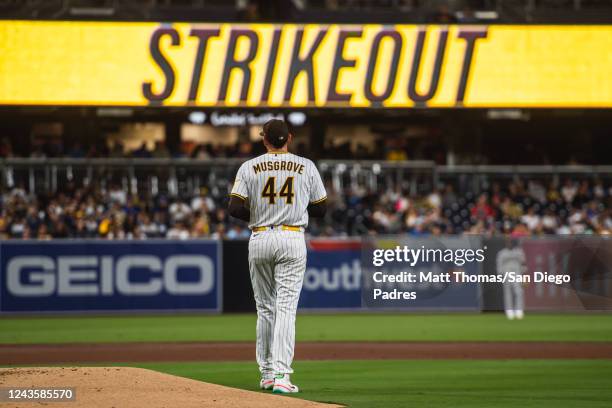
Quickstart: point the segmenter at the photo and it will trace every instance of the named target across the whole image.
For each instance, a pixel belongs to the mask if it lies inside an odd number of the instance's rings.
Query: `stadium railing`
[[[6,190],[18,187],[30,192],[55,192],[72,183],[80,187],[96,186],[102,188],[108,188],[115,186],[132,193],[148,192],[154,195],[161,193],[173,196],[193,193],[204,187],[211,189],[223,189],[232,180],[236,170],[244,159],[209,159],[205,160],[156,158],[140,159],[116,158],[94,158],[90,159],[72,158],[12,158],[0,160],[1,187]]]
[[[182,195],[191,195],[206,187],[214,195],[224,195],[233,180],[236,170],[245,158],[219,158],[202,160],[182,158],[157,158],[141,159],[119,158],[10,158],[0,160],[0,187],[4,189],[21,188],[29,192],[56,192],[71,184],[81,187],[119,188],[134,193],[166,194],[171,196]],[[457,191],[468,191],[477,192],[488,189],[494,182],[504,182],[520,179],[525,180],[539,180],[545,185],[552,182],[559,186],[567,177],[574,181],[599,179],[608,185],[612,184],[612,166],[561,165],[515,166],[489,165],[438,165],[430,161],[329,160],[320,160],[317,164],[325,180],[337,191],[365,189],[371,191],[398,189],[413,194],[426,193],[447,184],[453,185]]]

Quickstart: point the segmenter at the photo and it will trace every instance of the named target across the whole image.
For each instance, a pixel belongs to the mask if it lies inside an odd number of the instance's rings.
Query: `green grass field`
[[[297,341],[612,341],[612,315],[598,314],[582,315],[552,314],[528,315],[523,321],[507,321],[502,314],[419,314],[304,314],[297,317]],[[161,316],[83,317],[0,317],[0,344],[25,344],[95,342],[222,341],[253,341],[255,337],[255,314],[243,315],[219,315],[209,316],[195,315]]]
[[[296,361],[293,379],[304,391],[295,397],[324,402],[332,402],[355,408],[395,407],[486,408],[541,408],[612,407],[612,360],[369,360],[365,361]],[[612,342],[612,315],[598,314],[571,315],[563,314],[531,314],[521,321],[509,321],[501,314],[305,314],[297,316],[297,341],[579,341]],[[255,315],[214,315],[70,317],[0,317],[0,344],[41,344],[45,343],[199,341],[253,341],[255,337]],[[254,361],[242,362],[140,363],[131,365],[238,388],[257,390],[259,375]]]
[[[303,390],[297,397],[322,402],[333,402],[355,408],[395,407],[478,408],[545,408],[610,407],[612,403],[612,361],[574,360],[513,360],[507,361],[405,360],[401,361],[308,361],[295,363],[296,374],[293,378]],[[258,373],[253,362],[243,363],[219,363],[139,364],[138,366],[209,382],[251,390],[257,390]]]

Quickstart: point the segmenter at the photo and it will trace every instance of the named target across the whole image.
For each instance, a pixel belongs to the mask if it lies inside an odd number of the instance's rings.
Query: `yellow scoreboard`
[[[220,107],[311,107],[382,108],[447,107],[612,107],[612,26],[400,25],[192,24],[89,22],[0,21],[0,105],[185,106]]]

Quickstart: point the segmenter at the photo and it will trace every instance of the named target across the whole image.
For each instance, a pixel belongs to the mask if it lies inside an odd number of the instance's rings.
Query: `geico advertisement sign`
[[[223,106],[230,107],[350,107],[394,108],[409,107],[612,107],[612,59],[606,58],[612,47],[612,26],[395,25],[235,24],[3,21],[0,25],[0,104],[21,105]]]
[[[127,255],[115,258],[111,256],[60,256],[56,257],[42,256],[16,256],[9,260],[6,267],[6,286],[10,294],[20,297],[69,296],[92,296],[122,294],[126,296],[155,296],[163,291],[173,295],[205,295],[213,290],[215,282],[214,262],[208,256],[194,255],[172,255],[163,260],[153,255]],[[186,282],[179,281],[179,269],[197,270],[197,280]]]

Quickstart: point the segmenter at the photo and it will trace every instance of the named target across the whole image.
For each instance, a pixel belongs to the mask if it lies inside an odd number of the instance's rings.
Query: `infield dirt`
[[[612,342],[297,342],[296,347],[296,360],[302,360],[431,359],[612,359]],[[250,342],[198,342],[160,343],[106,343],[88,344],[0,345],[0,363],[16,365],[69,364],[131,362],[175,361],[255,361],[255,344]]]
[[[119,408],[123,407],[138,408],[170,408],[243,407],[246,400],[251,408],[268,408],[272,406],[284,408],[333,408],[341,406],[319,403],[261,392],[248,391],[212,384],[138,368],[122,367],[61,367],[56,368],[18,368],[0,369],[0,387],[34,387],[39,388],[62,387],[75,387],[76,401],[68,404],[72,408]],[[20,408],[47,406],[55,406],[54,403],[20,402],[18,403],[0,403],[1,406]]]

